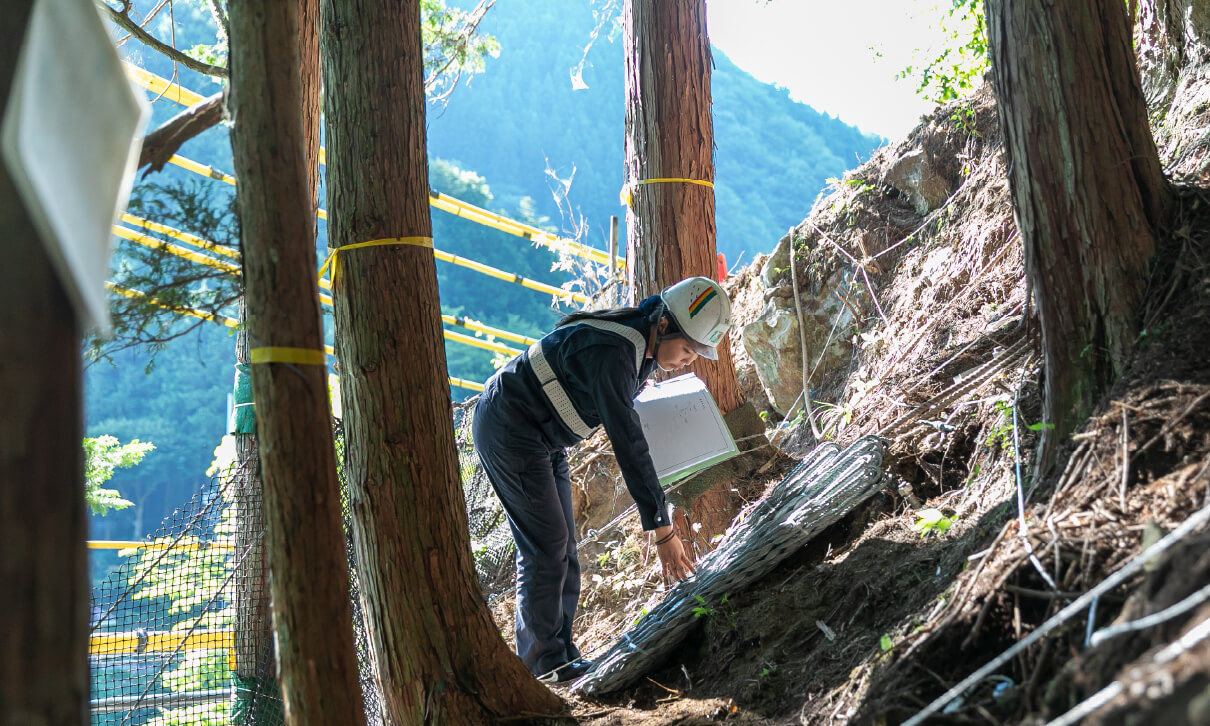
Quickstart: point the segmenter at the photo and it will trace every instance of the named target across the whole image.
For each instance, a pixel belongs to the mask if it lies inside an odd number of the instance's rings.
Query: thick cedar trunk
[[[626,127],[626,182],[633,185],[633,201],[627,211],[627,250],[632,288],[639,300],[689,276],[717,277],[714,189],[685,181],[634,185],[639,179],[676,178],[712,181],[714,176],[711,98],[711,59],[704,0],[626,0],[623,10],[625,58]],[[703,525],[696,534],[706,540],[724,530],[731,517],[718,512],[732,512],[730,487],[723,484],[695,499],[688,517],[682,512],[673,517],[679,535],[688,542],[695,538],[690,518]],[[732,362],[728,334],[718,346],[718,361],[698,360],[690,369],[703,380],[724,414],[743,404]]]
[[[235,505],[238,521],[236,537],[238,552],[248,551],[234,580],[236,591],[235,645],[234,674],[242,680],[247,681],[259,677],[262,667],[273,664],[268,569],[262,535],[264,528],[263,494],[256,437],[255,433],[235,432],[236,446]],[[312,215],[317,205],[319,130],[318,0],[298,0],[300,68],[304,150]],[[237,365],[247,367],[249,362],[246,326],[237,332],[236,355]],[[246,325],[246,309],[241,300],[238,319]]]
[[[658,178],[679,178],[713,182],[714,177],[711,102],[711,61],[704,0],[626,0],[623,11],[625,43],[626,143],[626,183]],[[699,275],[713,278],[717,276],[714,189],[685,181],[634,185],[633,202],[627,210],[627,251],[632,286],[639,300],[687,277]],[[731,360],[728,337],[718,345],[719,361],[699,360],[691,369],[705,382],[723,413],[731,411],[743,402]]]
[[[325,365],[269,362],[252,366],[265,503],[266,535],[281,685],[288,721],[301,724],[365,723],[353,642],[347,571]],[[249,347],[285,347],[322,352],[323,340],[315,278],[313,195],[304,159],[299,43],[299,15],[296,3],[260,3],[244,0],[230,3],[233,130],[232,136],[243,241]]]
[[[0,268],[0,294],[9,310],[21,312],[0,318],[0,398],[5,402],[0,424],[0,572],[5,594],[0,620],[0,723],[40,725],[87,724],[88,664],[86,529],[81,439],[83,435],[79,329],[73,308],[47,254],[31,227],[16,224],[12,213],[19,202],[7,177],[0,172],[0,219],[8,262]]]
[[[1131,2],[1131,8],[1136,8],[1131,18],[1135,22],[1134,37],[1142,80],[1143,92],[1153,112],[1160,116],[1166,115],[1176,93],[1181,75],[1190,64],[1204,63],[1210,51],[1210,5],[1201,0],[1138,0]]]
[[[83,435],[79,323],[66,292],[42,244],[28,220],[6,170],[0,167],[0,238],[7,260],[0,268],[0,299],[11,313],[0,318],[0,472],[0,582],[4,583],[4,605],[0,607],[0,723],[39,726],[78,725],[88,723],[88,598],[85,543],[86,529],[81,439]],[[3,114],[32,3],[20,0],[6,5],[0,28],[0,118]]]
[[[320,132],[321,73],[319,55],[319,0],[298,0],[298,12],[299,32],[298,36],[301,90],[301,106],[303,126],[304,161],[306,168],[312,219],[316,215],[318,204]]]
[[[562,702],[532,677],[508,650],[485,605],[475,577],[455,449],[434,258],[424,246],[380,246],[342,253],[334,294],[346,442],[346,467],[363,604],[377,673],[390,723],[480,724],[494,717],[558,712]],[[355,5],[337,0],[323,0],[321,22],[330,245],[336,247],[393,237],[430,237],[419,0],[376,0]]]
[[[1026,270],[1041,322],[1046,369],[1045,416],[1059,439],[1071,431],[1091,410],[1097,398],[1127,366],[1137,333],[1138,311],[1147,285],[1147,266],[1155,250],[1154,230],[1161,220],[1169,195],[1147,120],[1124,3],[1119,0],[1066,0],[1059,2],[988,0],[986,8],[995,85],[1004,133],[1014,211],[1024,245]]]

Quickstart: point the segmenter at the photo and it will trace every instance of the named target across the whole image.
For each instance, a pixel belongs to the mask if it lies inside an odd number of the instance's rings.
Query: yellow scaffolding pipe
[[[451,316],[442,314],[442,322],[448,325],[465,327],[470,330],[483,333],[528,346],[537,341],[535,338],[484,325],[462,316]]]
[[[506,271],[434,248],[433,252],[436,259],[473,270],[482,274],[498,279],[520,285],[529,289],[581,303],[588,303],[588,298],[581,294],[573,293],[551,285],[526,278],[520,275]]]
[[[149,297],[145,293],[107,281],[105,284],[108,289],[116,294],[132,299],[146,300],[150,304],[175,313],[190,316],[217,323],[233,329],[238,327],[239,323],[236,319],[218,314],[214,314],[187,307],[168,304],[153,297]]]
[[[154,249],[163,249],[173,255],[232,274],[240,274],[239,267],[193,251],[183,247],[118,226],[114,226],[113,231],[118,236]],[[520,350],[490,341],[443,330],[445,339],[474,347],[512,356],[520,354]],[[322,303],[331,307],[333,303],[331,296],[319,292],[319,297]],[[155,224],[163,230],[168,230],[187,237],[192,236]],[[330,285],[325,285],[326,280],[320,280],[321,286],[330,289]]]
[[[178,257],[225,272],[236,275],[240,274],[239,266],[231,264],[177,245],[120,226],[114,225],[112,229],[115,235],[124,239],[135,242],[152,249],[162,249]]]
[[[232,630],[204,630],[190,633],[166,631],[122,632],[92,633],[89,639],[89,651],[91,655],[102,656],[151,652],[166,652],[202,650],[231,650],[234,645],[234,635]]]
[[[237,328],[239,324],[237,320],[223,315],[213,314],[191,308],[167,304],[153,297],[148,297],[145,293],[118,285],[107,281],[105,286],[118,295],[134,299],[145,299],[151,304],[178,314],[188,315],[227,326],[231,328]],[[449,385],[479,392],[484,391],[484,386],[479,383],[452,376],[448,378]],[[335,357],[334,347],[325,345],[325,352],[330,356]],[[449,331],[444,331],[448,334],[454,334]]]
[[[568,292],[560,288],[526,278],[520,275],[502,270],[434,248],[434,258],[459,266],[464,267],[500,280],[520,285],[527,288],[582,304],[588,302],[588,298],[581,294]],[[212,251],[226,255],[239,256],[234,250],[155,223],[124,213],[123,220],[130,224],[161,232],[176,239],[189,242],[205,249],[217,248]],[[504,223],[509,221],[496,215],[501,222],[483,221],[482,224],[527,237],[528,232],[516,231],[522,229],[520,225],[513,224],[511,229]],[[327,279],[321,279],[320,286],[328,290],[332,289]],[[319,219],[327,220],[326,210],[318,209]],[[443,195],[437,195],[447,200],[458,201]],[[549,239],[559,242],[555,237],[547,235]],[[230,183],[235,184],[234,178],[229,177]],[[487,215],[492,214],[484,210],[478,210]],[[469,209],[479,209],[466,204]]]
[[[213,179],[221,181],[233,186],[236,184],[236,179],[232,176],[214,168],[200,163],[179,155],[174,155],[169,158],[169,162],[177,166],[197,174]]]
[[[594,262],[609,265],[610,259],[606,252],[562,238],[530,225],[515,221],[441,193],[432,193],[430,197],[430,205],[443,211],[510,234],[528,239],[556,251],[588,258]],[[134,65],[126,63],[128,75],[137,84],[150,91],[183,105],[190,106],[203,100],[202,96]],[[198,174],[235,185],[235,178],[213,168],[174,154],[168,162]],[[319,151],[319,163],[326,166],[326,150],[322,147]],[[625,261],[620,257],[617,262],[618,269],[624,269]],[[321,209],[318,214],[321,219],[327,219],[326,211]]]
[[[131,81],[153,93],[185,106],[193,106],[205,99],[201,95],[128,62],[124,62],[127,74]]]
[[[233,248],[218,244],[177,229],[126,213],[122,213],[120,220],[134,227],[156,232],[199,248],[214,253],[233,259],[240,260],[240,253]]]
[[[87,549],[97,549],[118,550],[129,549],[152,550],[172,550],[189,551],[212,550],[233,551],[236,546],[225,543],[197,542],[178,543],[114,540],[88,540]]]

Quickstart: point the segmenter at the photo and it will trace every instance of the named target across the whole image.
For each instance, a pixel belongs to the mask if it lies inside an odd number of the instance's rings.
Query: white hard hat
[[[666,306],[668,312],[698,355],[711,360],[718,360],[716,347],[731,326],[730,301],[726,293],[718,283],[706,277],[693,277],[666,288],[661,294],[661,299]]]

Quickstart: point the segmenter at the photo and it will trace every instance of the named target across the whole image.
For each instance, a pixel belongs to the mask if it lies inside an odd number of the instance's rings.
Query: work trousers
[[[539,676],[581,656],[572,639],[572,627],[581,588],[572,505],[569,470],[563,449],[548,446],[535,428],[503,415],[490,385],[477,405],[472,428],[475,448],[483,467],[506,513],[516,545],[516,574],[515,629],[517,653],[531,672]]]

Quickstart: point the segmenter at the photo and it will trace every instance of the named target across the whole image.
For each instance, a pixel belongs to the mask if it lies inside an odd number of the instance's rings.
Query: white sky
[[[707,21],[711,42],[741,68],[761,81],[786,87],[793,98],[863,129],[896,140],[903,137],[932,106],[915,96],[913,80],[894,80],[895,73],[913,62],[912,48],[932,43],[938,32],[929,28],[934,21],[919,11],[935,3],[917,0],[707,0]],[[872,45],[884,55],[877,61]]]

